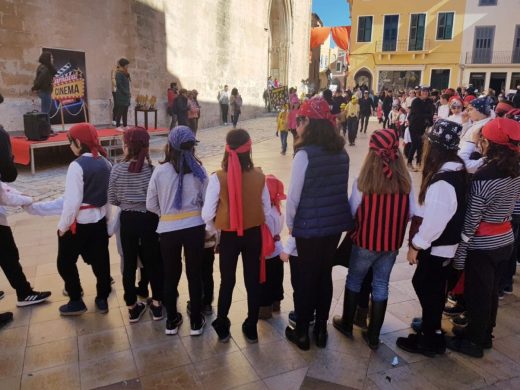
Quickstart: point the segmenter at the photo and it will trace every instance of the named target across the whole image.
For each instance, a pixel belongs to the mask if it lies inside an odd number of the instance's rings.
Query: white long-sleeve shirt
[[[447,225],[456,212],[458,206],[456,193],[454,187],[441,179],[429,186],[426,193],[424,204],[417,207],[416,215],[423,218],[419,230],[412,240],[413,245],[418,248],[425,250],[431,247],[432,243],[441,236]],[[432,255],[448,259],[454,258],[458,245],[436,246],[431,248]],[[448,162],[443,165],[439,172],[454,171],[463,169],[463,165],[455,162]]]
[[[0,182],[0,225],[4,226],[8,226],[6,211],[2,206],[19,207],[23,206],[27,206],[31,204],[33,200],[31,197],[23,195],[21,192],[3,182]]]
[[[283,214],[281,214],[275,206],[271,206],[269,213],[266,217],[266,223],[273,237],[276,236],[280,236],[281,232],[283,228],[284,219]],[[274,257],[279,256],[283,249],[282,243],[279,239],[279,241],[275,241],[275,250],[270,255],[266,256],[267,260]]]
[[[448,104],[444,105],[440,105],[438,109],[438,115],[437,113],[438,118],[446,119],[449,118],[450,114],[450,109]]]
[[[309,163],[307,152],[304,150],[299,150],[294,157],[292,166],[290,183],[288,193],[286,207],[286,223],[289,229],[292,230],[296,213],[299,205],[304,184],[306,171]]]
[[[220,189],[220,183],[217,175],[214,173],[210,175],[203,207],[202,210],[202,218],[206,224],[206,230],[214,233],[217,229],[215,228],[214,221],[216,214],[219,201]],[[265,184],[262,193],[262,201],[264,216],[267,222],[271,208],[270,194],[266,185]],[[247,203],[244,199],[244,207],[247,207]]]
[[[458,153],[458,156],[464,161],[467,171],[472,174],[476,172],[484,163],[484,158],[477,159],[473,160],[469,158],[473,153],[477,151],[476,144],[471,141],[467,141],[462,144]]]
[[[283,252],[288,254],[291,256],[297,257],[298,255],[295,238],[291,235],[289,235],[283,247]]]

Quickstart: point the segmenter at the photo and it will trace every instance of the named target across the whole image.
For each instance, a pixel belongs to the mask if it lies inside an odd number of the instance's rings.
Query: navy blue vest
[[[302,148],[307,154],[309,162],[305,175],[304,183],[297,211],[294,220],[292,235],[299,238],[324,237],[341,233],[354,228],[354,222],[348,200],[348,184],[349,158],[346,150],[336,153],[330,153],[317,146],[309,146]]]
[[[107,196],[109,180],[111,169],[109,163],[105,158],[101,157],[97,158],[82,156],[81,156],[75,160],[81,167],[83,171],[83,178],[84,186],[82,203],[100,207],[104,206],[107,202]]]

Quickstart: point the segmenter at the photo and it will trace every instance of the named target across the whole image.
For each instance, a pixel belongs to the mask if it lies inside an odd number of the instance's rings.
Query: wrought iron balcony
[[[376,41],[376,52],[394,53],[405,52],[412,52],[410,53],[419,52],[424,52],[430,49],[430,39],[424,39],[424,41],[400,40]]]
[[[492,51],[488,49],[479,49],[471,52],[466,52],[465,61],[466,64],[498,64],[502,65],[509,64],[520,64],[520,49],[516,49],[512,51]]]

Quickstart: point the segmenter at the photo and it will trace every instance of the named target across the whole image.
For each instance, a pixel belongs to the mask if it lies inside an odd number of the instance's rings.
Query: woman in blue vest
[[[296,244],[299,255],[299,265],[301,269],[295,303],[297,319],[295,328],[287,327],[285,336],[303,350],[308,350],[310,346],[308,331],[311,318],[316,309],[316,323],[314,329],[314,335],[317,346],[322,348],[326,346],[328,334],[326,326],[330,309],[333,288],[331,274],[334,254],[342,233],[353,228],[354,224],[348,201],[348,181],[349,157],[344,148],[346,142],[336,131],[334,118],[330,112],[329,104],[322,98],[315,98],[307,101],[300,108],[297,119],[297,130],[299,142],[296,146],[296,153],[294,158],[286,210],[287,214],[287,224],[290,232],[296,240]]]

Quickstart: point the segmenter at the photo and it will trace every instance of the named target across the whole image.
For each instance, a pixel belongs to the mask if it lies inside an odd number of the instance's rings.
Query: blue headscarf
[[[482,97],[474,99],[469,103],[472,106],[478,111],[484,115],[489,116],[490,116],[492,109],[491,103],[492,103],[491,99],[490,98],[486,96],[487,97]]]
[[[174,208],[178,210],[182,209],[182,195],[184,171],[185,164],[187,164],[194,176],[198,178],[202,182],[207,178],[206,174],[200,163],[195,158],[192,150],[187,150],[181,149],[181,144],[188,142],[197,142],[193,132],[189,127],[180,125],[171,130],[168,136],[168,140],[170,147],[180,153],[180,158],[178,162],[178,170],[179,180],[174,199]]]

